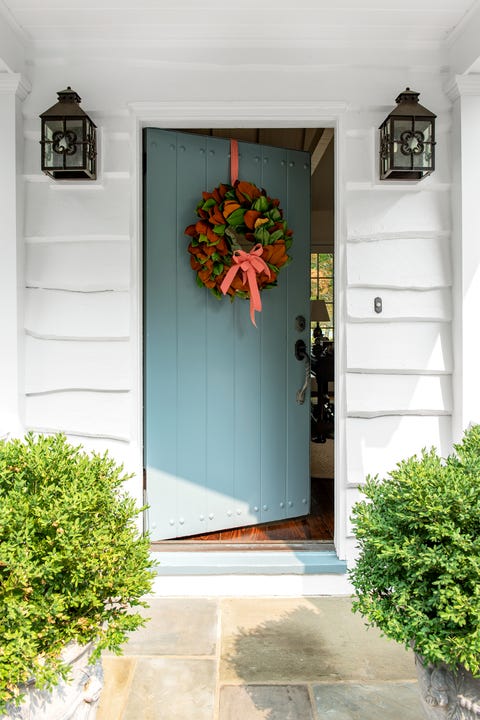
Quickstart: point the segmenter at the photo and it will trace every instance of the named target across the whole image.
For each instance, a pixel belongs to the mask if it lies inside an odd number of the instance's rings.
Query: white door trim
[[[135,356],[132,360],[135,374],[133,389],[132,428],[133,443],[138,449],[137,476],[140,480],[143,475],[143,377],[142,298],[143,292],[142,271],[142,129],[147,126],[168,129],[184,129],[220,127],[333,127],[335,131],[335,302],[337,321],[335,325],[335,439],[335,549],[340,560],[346,558],[346,510],[345,503],[346,469],[345,437],[346,429],[345,375],[344,371],[346,310],[345,305],[346,270],[341,249],[345,237],[344,200],[345,195],[344,158],[345,134],[343,128],[343,118],[348,104],[341,102],[202,102],[184,102],[132,103],[128,105],[130,116],[131,169],[132,184],[131,203],[132,264],[131,277],[133,286],[131,315],[132,345]]]

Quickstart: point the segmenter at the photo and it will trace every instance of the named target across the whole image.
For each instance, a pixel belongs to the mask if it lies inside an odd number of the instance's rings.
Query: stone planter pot
[[[436,665],[425,665],[419,655],[415,653],[415,659],[419,688],[425,717],[429,720],[480,720],[480,678],[475,678],[462,667],[454,673],[443,663]]]
[[[26,696],[20,706],[8,706],[6,714],[1,716],[0,720],[95,720],[101,690],[103,686],[103,673],[100,661],[93,665],[87,664],[93,648],[93,643],[82,646],[72,643],[66,647],[63,653],[63,659],[69,664],[71,669],[69,683],[62,680],[50,691],[36,689],[34,680],[26,687]]]

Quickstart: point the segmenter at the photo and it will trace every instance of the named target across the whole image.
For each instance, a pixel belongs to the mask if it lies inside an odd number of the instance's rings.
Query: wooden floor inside
[[[270,543],[279,541],[288,542],[313,542],[318,541],[333,542],[334,526],[334,479],[316,478],[311,478],[311,498],[312,502],[310,515],[294,519],[259,525],[251,526],[187,537],[181,539],[182,545],[189,542],[200,543],[207,542],[232,545],[236,543],[247,544],[255,544]],[[178,543],[179,539],[164,542],[167,543],[173,542]]]

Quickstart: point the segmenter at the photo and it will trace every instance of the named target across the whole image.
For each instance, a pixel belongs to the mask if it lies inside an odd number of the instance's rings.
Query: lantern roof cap
[[[420,92],[412,91],[408,86],[404,91],[399,94],[396,99],[397,106],[390,112],[388,117],[395,116],[403,116],[425,117],[436,118],[435,114],[427,109],[418,102]]]
[[[45,111],[40,116],[41,118],[50,117],[79,116],[84,117],[88,117],[87,113],[80,107],[81,97],[69,86],[65,89],[57,92],[58,102]]]
[[[79,95],[69,86],[63,90],[57,92],[58,100],[61,102],[75,102],[80,103],[81,99]]]

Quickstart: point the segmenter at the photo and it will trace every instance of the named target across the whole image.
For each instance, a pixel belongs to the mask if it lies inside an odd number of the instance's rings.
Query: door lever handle
[[[295,344],[295,355],[296,359],[300,361],[305,359],[306,354],[308,356],[306,347],[305,343],[302,339],[298,339]]]
[[[305,397],[308,386],[309,385],[311,369],[311,359],[309,355],[304,341],[300,339],[295,342],[295,356],[297,360],[305,362],[305,377],[303,385],[296,393],[296,400],[297,404],[303,404],[305,401]]]

